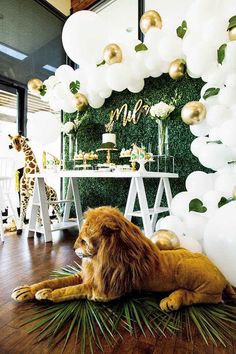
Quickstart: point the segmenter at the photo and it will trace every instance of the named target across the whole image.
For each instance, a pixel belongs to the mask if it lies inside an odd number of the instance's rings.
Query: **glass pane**
[[[62,47],[61,36],[62,28],[64,23],[59,19],[33,0],[1,0],[0,17],[0,75],[24,83],[33,77],[37,77],[43,80],[55,71],[56,68],[65,62],[65,55]]]

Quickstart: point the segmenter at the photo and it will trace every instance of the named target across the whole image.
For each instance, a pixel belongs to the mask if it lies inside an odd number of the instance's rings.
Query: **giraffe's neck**
[[[39,172],[39,168],[34,154],[32,150],[29,145],[25,143],[22,149],[25,155],[25,164],[24,169],[25,173],[29,174],[34,173],[35,173]]]

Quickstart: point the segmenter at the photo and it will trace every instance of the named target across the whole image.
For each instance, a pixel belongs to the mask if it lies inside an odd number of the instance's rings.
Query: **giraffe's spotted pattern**
[[[25,162],[23,174],[20,181],[20,218],[19,225],[18,229],[22,229],[30,196],[32,196],[34,187],[34,181],[35,181],[34,177],[29,177],[28,174],[34,174],[39,172],[39,168],[35,157],[33,152],[31,148],[28,144],[28,139],[21,135],[17,135],[13,137],[9,135],[11,141],[11,145],[10,147],[14,148],[18,151],[23,151],[25,156]],[[45,184],[47,200],[52,201],[57,201],[57,196],[56,191],[51,187]],[[53,208],[59,221],[61,218],[60,208],[58,204],[51,204]],[[40,215],[38,215],[38,219],[40,219]]]

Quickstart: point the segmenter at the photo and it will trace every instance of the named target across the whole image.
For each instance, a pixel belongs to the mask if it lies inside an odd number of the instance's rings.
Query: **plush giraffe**
[[[9,133],[9,137],[11,141],[9,148],[15,148],[18,152],[22,151],[25,156],[25,163],[24,167],[23,174],[20,181],[20,216],[19,221],[17,227],[17,234],[21,234],[23,229],[24,221],[29,200],[30,196],[32,196],[34,187],[34,183],[35,181],[34,177],[28,177],[29,174],[34,174],[39,172],[39,168],[34,154],[31,148],[28,143],[29,139],[19,134],[13,137]],[[45,184],[47,200],[52,201],[57,201],[57,196],[56,191],[51,187]],[[59,222],[61,220],[61,216],[60,209],[58,204],[51,204],[54,210]],[[38,215],[38,220],[40,219],[40,215]]]

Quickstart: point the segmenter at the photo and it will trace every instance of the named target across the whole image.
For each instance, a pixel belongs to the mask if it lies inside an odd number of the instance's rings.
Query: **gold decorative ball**
[[[169,68],[169,74],[172,79],[177,80],[181,79],[185,74],[186,72],[186,62],[182,59],[177,59],[173,61],[172,61]]]
[[[117,44],[113,43],[112,44],[108,44],[104,49],[103,54],[103,58],[107,64],[111,64],[120,63],[122,62],[122,51],[120,47]]]
[[[161,29],[162,27],[162,20],[160,15],[157,11],[153,10],[151,10],[146,12],[142,15],[142,16],[140,20],[140,28],[143,34],[145,34],[151,27],[155,27]]]
[[[163,229],[161,229],[154,233],[154,234],[152,238],[152,241],[157,245],[159,249],[164,250],[170,250],[178,248],[180,246],[180,242],[179,239],[175,233],[169,230]]]
[[[36,78],[31,78],[33,79],[29,80],[27,86],[28,86],[28,90],[32,93],[35,94],[39,94],[39,90],[40,88],[43,84],[43,83],[40,79]]]
[[[205,119],[206,115],[206,110],[205,106],[201,102],[195,101],[190,101],[192,102],[188,102],[182,109],[181,113],[181,117],[184,123],[185,123],[188,125],[192,125],[197,124],[201,122]]]
[[[87,106],[88,106],[88,102],[87,98],[84,94],[80,93],[76,93],[74,96],[74,103],[76,107],[77,111],[81,112],[85,110],[86,110]]]
[[[228,36],[230,40],[231,41],[235,41],[236,39],[236,26],[234,27],[232,27],[228,32]]]

